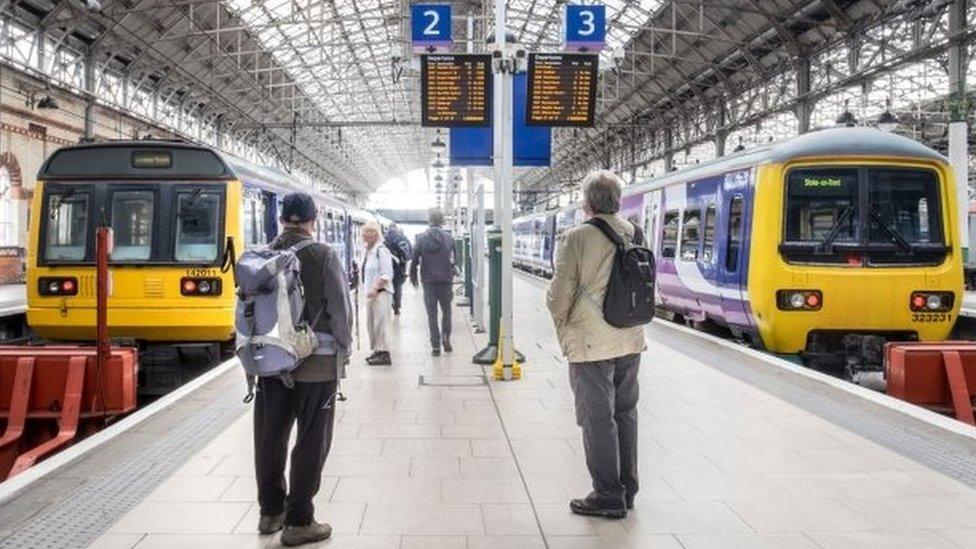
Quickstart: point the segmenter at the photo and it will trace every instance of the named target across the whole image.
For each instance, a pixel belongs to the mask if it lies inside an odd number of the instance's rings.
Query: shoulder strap
[[[303,249],[310,245],[316,242],[312,239],[304,239],[286,249],[294,254],[296,254]]]
[[[586,223],[599,229],[613,244],[617,249],[623,251],[626,247],[624,241],[610,226],[606,221],[598,217],[593,217],[586,221]]]

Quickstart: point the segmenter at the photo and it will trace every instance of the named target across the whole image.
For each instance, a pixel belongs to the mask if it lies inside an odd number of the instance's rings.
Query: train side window
[[[678,210],[672,210],[666,212],[664,216],[662,243],[662,256],[666,258],[674,258],[677,246],[678,233],[680,221],[680,215]]]
[[[110,256],[111,261],[146,261],[151,258],[152,248],[152,236],[154,201],[154,193],[150,191],[121,191],[112,193],[111,198],[112,225],[114,236],[114,248]]]
[[[266,199],[263,194],[259,194],[254,200],[254,243],[260,245],[266,244],[268,240],[266,217],[267,215],[267,208]]]
[[[251,245],[256,243],[255,234],[255,201],[253,196],[245,195],[244,204],[242,209],[241,222],[243,230],[244,241],[245,245]]]
[[[87,242],[89,219],[89,193],[76,193],[72,188],[62,192],[47,194],[47,212],[49,220],[46,230],[46,237],[43,256],[46,261],[83,261],[87,255]]]
[[[702,261],[707,263],[711,262],[714,256],[714,245],[716,226],[716,208],[715,204],[709,204],[706,210],[704,222],[703,240]]]
[[[725,266],[728,272],[734,272],[738,269],[739,255],[742,239],[742,234],[743,208],[744,202],[742,196],[735,196],[731,201],[728,228],[727,251]]]
[[[682,228],[681,249],[681,260],[686,261],[695,261],[698,257],[698,250],[701,239],[701,209],[689,209],[685,211]]]

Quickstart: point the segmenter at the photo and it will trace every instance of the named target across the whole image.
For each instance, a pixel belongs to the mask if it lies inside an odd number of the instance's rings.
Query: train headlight
[[[816,311],[821,309],[823,300],[821,291],[815,290],[798,289],[796,290],[778,290],[776,296],[777,306],[780,310],[789,311]]]
[[[43,296],[70,296],[77,295],[78,291],[78,285],[76,277],[40,277],[38,280],[38,293]]]
[[[183,296],[219,296],[222,292],[222,286],[221,279],[217,278],[207,278],[185,277],[181,279],[180,291]]]
[[[916,291],[911,294],[910,303],[910,310],[917,312],[944,312],[953,309],[955,295],[951,292],[935,291]]]

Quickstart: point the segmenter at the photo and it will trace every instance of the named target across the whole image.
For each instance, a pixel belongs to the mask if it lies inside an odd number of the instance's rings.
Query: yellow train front
[[[850,377],[859,370],[881,368],[884,341],[939,341],[948,338],[963,297],[962,259],[955,184],[950,167],[942,156],[910,140],[874,130],[819,131],[773,148],[757,168],[747,287],[754,325],[765,348],[778,353],[800,353],[807,361],[844,367]]]
[[[108,318],[110,337],[140,346],[140,388],[145,392],[165,392],[233,351],[235,292],[232,268],[235,256],[247,247],[267,244],[277,233],[277,210],[280,197],[289,191],[309,189],[281,170],[254,165],[209,149],[178,142],[122,141],[73,146],[55,151],[40,169],[31,211],[27,265],[28,323],[36,335],[50,341],[93,341],[95,334],[95,228],[105,225],[113,228],[114,246],[110,256],[110,284]],[[350,271],[353,267],[352,233],[366,214],[311,190],[320,211],[315,238],[332,246]]]

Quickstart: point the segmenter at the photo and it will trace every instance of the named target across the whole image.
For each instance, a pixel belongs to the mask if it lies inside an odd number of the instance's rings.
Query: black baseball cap
[[[287,195],[282,199],[280,219],[285,222],[298,223],[302,223],[314,220],[317,215],[317,211],[315,203],[312,197],[308,193],[295,192]]]

